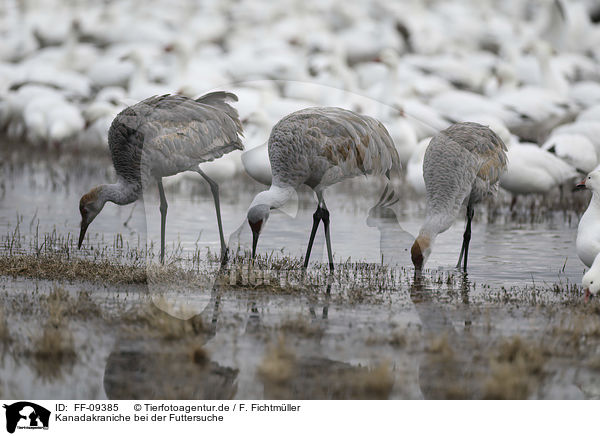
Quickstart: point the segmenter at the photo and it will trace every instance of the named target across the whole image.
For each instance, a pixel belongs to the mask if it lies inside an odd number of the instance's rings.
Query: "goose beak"
[[[88,226],[89,225],[82,222],[81,227],[78,244],[78,249],[80,249],[82,245],[84,239]]]
[[[582,190],[586,188],[586,179],[584,179],[576,185],[574,189],[575,190]]]
[[[587,288],[584,290],[585,294],[584,299],[585,303],[588,303],[592,295],[589,290],[589,288]]]

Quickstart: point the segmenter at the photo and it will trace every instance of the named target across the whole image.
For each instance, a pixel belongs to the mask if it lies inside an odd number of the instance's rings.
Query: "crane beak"
[[[585,288],[584,292],[585,292],[584,300],[587,304],[592,296],[592,295],[589,290],[589,288]]]
[[[253,235],[252,252],[252,259],[254,259],[256,254],[256,250],[257,244],[259,237],[259,233],[253,231]]]
[[[251,228],[253,236],[252,251],[252,259],[256,258],[255,257],[256,252],[256,248],[260,233],[263,222],[261,219],[260,221],[254,222],[256,223],[249,222],[249,224]]]
[[[82,221],[81,227],[78,244],[78,249],[81,249],[82,244],[88,227],[88,224],[86,224],[83,222]]]

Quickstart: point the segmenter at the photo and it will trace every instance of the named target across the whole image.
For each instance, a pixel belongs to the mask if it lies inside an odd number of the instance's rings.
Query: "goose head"
[[[580,182],[576,185],[576,189],[588,189],[595,193],[600,193],[600,170],[595,170],[590,173]]]
[[[582,286],[584,287],[585,297],[585,301],[588,302],[589,298],[595,296],[600,290],[600,256],[597,256],[593,263],[591,267],[582,278]]]

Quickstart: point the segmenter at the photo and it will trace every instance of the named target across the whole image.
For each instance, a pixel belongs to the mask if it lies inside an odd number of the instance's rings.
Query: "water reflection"
[[[332,275],[330,274],[329,282],[326,287],[325,294],[325,301],[324,301],[321,313],[321,318],[318,317],[317,312],[317,307],[313,302],[309,303],[309,310],[311,317],[314,322],[318,322],[322,321],[326,322],[328,318],[330,298],[331,298]]]
[[[424,285],[423,276],[416,275],[410,290],[410,295],[421,322],[425,352],[419,363],[419,385],[424,399],[460,399],[475,398],[479,393],[475,392],[477,384],[473,383],[474,377],[473,370],[471,366],[471,354],[473,350],[460,345],[468,339],[469,330],[472,322],[469,307],[469,290],[471,286],[466,273],[462,273],[460,291],[463,306],[458,312],[462,318],[461,322],[464,328],[459,330],[444,304],[440,304],[439,298],[435,298],[433,289]],[[459,349],[465,350],[459,354],[455,352]],[[457,315],[455,310],[452,315]]]
[[[393,387],[394,379],[389,367],[385,365],[374,367],[355,365],[346,362],[333,360],[322,356],[301,356],[296,359],[294,355],[286,364],[288,373],[284,379],[263,376],[264,399],[287,400],[304,400],[308,399],[319,400],[366,399],[388,399]]]
[[[396,213],[392,207],[399,202],[394,190],[390,190],[386,187],[378,202],[368,211],[366,223],[369,227],[377,228],[379,232],[379,242],[380,260],[382,264],[393,266],[411,264],[410,249],[415,237],[410,233],[404,230],[400,224]]]
[[[107,397],[111,399],[207,399],[222,400],[234,398],[237,391],[236,381],[239,369],[223,366],[211,359],[204,346],[215,336],[219,322],[221,295],[220,286],[215,285],[211,293],[210,301],[202,312],[188,319],[182,319],[173,316],[155,306],[150,307],[140,320],[140,324],[145,321],[144,330],[135,334],[124,331],[107,359],[104,375],[104,386]]]
[[[345,360],[336,358],[336,348],[340,349],[340,344],[336,345],[325,339],[329,331],[329,311],[333,281],[333,276],[330,272],[326,285],[307,302],[310,315],[310,326],[304,326],[301,317],[295,321],[306,338],[302,340],[293,335],[280,336],[268,346],[262,361],[257,368],[257,375],[263,386],[263,399],[290,400],[315,399],[325,400],[336,399],[386,399],[390,397],[394,384],[394,374],[388,362],[376,361],[366,361],[356,364],[356,358]],[[315,301],[319,295],[324,295],[321,302]],[[294,330],[292,325],[283,330]]]

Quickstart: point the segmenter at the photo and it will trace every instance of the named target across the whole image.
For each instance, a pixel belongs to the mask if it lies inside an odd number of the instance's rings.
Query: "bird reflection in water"
[[[384,189],[377,203],[369,210],[366,224],[370,227],[376,227],[380,233],[380,258],[382,263],[389,266],[394,266],[410,264],[411,259],[409,249],[414,239],[413,235],[403,229],[400,224],[396,213],[393,207],[398,204],[398,197],[388,183]]]
[[[143,316],[147,322],[145,331],[137,334],[125,333],[107,359],[104,376],[104,386],[107,397],[113,399],[232,399],[237,391],[237,383],[238,369],[230,368],[211,360],[204,348],[205,344],[215,336],[219,319],[222,291],[216,283],[212,290],[210,300],[204,311],[186,320],[179,319],[152,305]]]
[[[468,294],[470,286],[466,273],[462,275],[460,290],[464,311],[459,311],[464,319],[463,328],[460,327],[461,322],[457,322],[449,317],[443,301],[431,286],[427,286],[423,276],[420,272],[415,275],[414,281],[410,289],[410,296],[421,321],[424,344],[424,350],[419,366],[419,385],[424,399],[460,399],[477,398],[482,394],[477,390],[481,387],[473,383],[475,369],[473,364],[474,358],[470,330],[471,324],[471,314]]]

